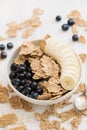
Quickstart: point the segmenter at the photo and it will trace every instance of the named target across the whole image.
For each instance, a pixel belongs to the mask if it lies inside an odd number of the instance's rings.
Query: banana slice
[[[46,40],[46,45],[44,51],[46,54],[52,57],[59,63],[60,63],[62,69],[61,72],[61,83],[64,89],[68,90],[72,90],[76,85],[78,82],[80,78],[81,70],[81,68],[79,60],[77,56],[74,52],[69,46],[62,43],[60,43],[56,40],[58,39],[50,38]]]
[[[61,80],[60,80],[62,85],[64,89],[68,90],[72,90],[73,88],[77,83],[77,81],[75,77],[71,74],[65,74],[67,75],[63,75],[61,78]]]

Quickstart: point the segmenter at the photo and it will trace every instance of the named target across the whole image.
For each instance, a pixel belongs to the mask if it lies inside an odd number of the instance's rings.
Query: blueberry
[[[65,31],[67,31],[69,29],[69,25],[67,24],[63,24],[62,26],[62,30]]]
[[[42,89],[38,87],[36,90],[36,91],[38,94],[42,94],[43,92],[43,90]]]
[[[36,89],[38,84],[36,81],[32,81],[31,86],[32,89]]]
[[[12,84],[16,86],[19,86],[20,84],[20,79],[16,78],[12,80]]]
[[[31,92],[29,96],[30,98],[34,98],[34,92]]]
[[[70,18],[67,23],[68,23],[69,26],[71,26],[75,24],[75,20],[72,18]]]
[[[25,85],[26,81],[27,80],[22,79],[20,82],[21,85]]]
[[[20,72],[24,72],[26,69],[25,65],[21,64],[18,68],[19,73]]]
[[[13,47],[13,43],[9,42],[8,44],[7,42],[7,47],[8,49],[12,49]]]
[[[26,71],[28,72],[32,72],[31,68],[30,67],[26,67]]]
[[[26,78],[28,79],[32,78],[33,74],[29,72],[27,73],[26,74]]]
[[[16,76],[15,72],[11,72],[9,75],[10,79],[12,79],[16,77]]]
[[[36,92],[34,94],[34,99],[37,99],[39,94]]]
[[[25,76],[25,74],[23,73],[18,73],[17,76],[19,79],[23,79]]]
[[[20,92],[22,92],[24,90],[24,86],[20,85],[22,86],[18,86],[16,89]]]
[[[0,44],[0,50],[4,50],[5,49],[5,45],[4,44]]]
[[[30,64],[27,59],[24,63],[27,67],[30,67]]]
[[[1,53],[1,59],[3,59],[7,58],[7,52],[3,51]]]
[[[10,68],[12,70],[10,71],[14,71],[17,70],[18,66],[16,63],[13,63]]]
[[[77,34],[74,34],[72,37],[73,42],[74,41],[78,41],[79,38]]]
[[[32,90],[31,87],[27,87],[28,88],[25,88],[23,93],[25,94],[23,95],[27,95],[30,94]]]
[[[27,88],[31,86],[31,85],[28,81],[25,85],[25,88]]]
[[[62,19],[60,15],[56,16],[56,21],[60,21]]]

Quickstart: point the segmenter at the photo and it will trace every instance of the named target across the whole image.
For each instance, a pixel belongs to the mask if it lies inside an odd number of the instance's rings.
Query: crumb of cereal
[[[85,85],[85,83],[80,83],[79,87],[78,88],[74,93],[75,94],[79,93],[84,91]]]
[[[9,102],[12,108],[17,109],[22,109],[22,105],[21,98],[17,96],[12,96],[9,100]]]
[[[65,111],[60,114],[60,118],[62,123],[67,121],[73,117],[76,116],[76,112],[74,108],[71,109],[67,111]]]
[[[2,86],[1,84],[0,86],[0,103],[7,103],[9,99],[9,94],[7,88]]]
[[[22,38],[27,38],[32,35],[35,29],[33,27],[29,26],[28,28],[24,30],[22,34]]]
[[[78,17],[76,19],[75,17],[76,25],[77,25],[81,27],[85,26],[84,25],[84,20]]]
[[[79,33],[77,29],[77,27],[78,26],[74,25],[70,28],[72,29],[72,34],[78,34]]]
[[[86,43],[86,40],[84,36],[80,36],[78,41],[84,44]]]
[[[39,120],[41,120],[41,114],[37,112],[34,113],[36,119]]]
[[[17,126],[19,127],[11,128],[9,129],[11,130],[27,130],[26,126]]]
[[[79,54],[80,57],[83,63],[85,62],[86,58],[87,55],[85,54]]]
[[[18,119],[17,120],[17,116],[13,113],[9,114],[5,114],[0,117],[0,128],[3,128],[9,125],[16,124]]]
[[[16,37],[17,36],[17,32],[18,26],[16,22],[14,21],[13,21],[8,24],[8,28],[7,32],[6,32],[9,37]]]
[[[73,117],[73,118],[70,122],[72,129],[73,130],[78,130],[79,126],[81,123],[82,119],[82,115],[77,116]]]
[[[52,35],[48,34],[44,36],[44,39],[47,40],[48,39],[52,37],[50,36]]]
[[[68,130],[66,128],[62,127],[61,130]]]
[[[13,93],[14,91],[8,83],[7,88],[8,92]]]
[[[24,100],[17,96],[12,96],[9,100],[9,102],[12,108],[17,109],[22,109],[26,111],[32,111],[32,104]]]
[[[81,17],[81,15],[79,11],[77,10],[73,10],[70,12],[71,13],[67,15],[68,18],[79,17]]]
[[[43,10],[39,8],[35,8],[33,12],[35,16],[36,15],[40,15],[43,14],[44,11]]]
[[[4,37],[0,36],[0,41],[5,41],[7,39]]]

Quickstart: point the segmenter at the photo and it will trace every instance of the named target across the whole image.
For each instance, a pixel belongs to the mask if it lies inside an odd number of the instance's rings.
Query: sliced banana
[[[68,90],[72,90],[73,88],[77,83],[77,81],[75,77],[71,74],[65,74],[67,75],[63,75],[61,78],[61,80],[60,80],[62,85],[64,89]]]
[[[61,83],[64,89],[71,90],[75,87],[79,80],[80,79],[81,69],[80,63],[78,58],[74,51],[67,45],[58,42],[57,39],[51,38],[50,38],[46,40],[46,44],[44,52],[48,55],[52,57],[59,63],[60,63],[62,69],[61,72]]]

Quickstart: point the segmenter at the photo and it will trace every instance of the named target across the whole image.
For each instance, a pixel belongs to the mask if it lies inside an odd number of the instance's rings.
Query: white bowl
[[[10,67],[13,62],[14,58],[18,55],[19,51],[19,48],[17,48],[10,57],[7,64],[7,70],[6,74],[8,82],[11,87],[18,96],[27,101],[34,104],[41,105],[50,105],[58,103],[64,100],[73,94],[74,91],[78,88],[80,81],[80,79],[77,85],[72,89],[74,90],[71,90],[71,91],[67,93],[63,96],[57,99],[53,100],[39,100],[30,98],[20,93],[12,84],[9,77],[10,71]],[[78,59],[80,63],[80,67],[81,65],[80,58],[77,56]],[[81,75],[80,78],[81,80]]]

